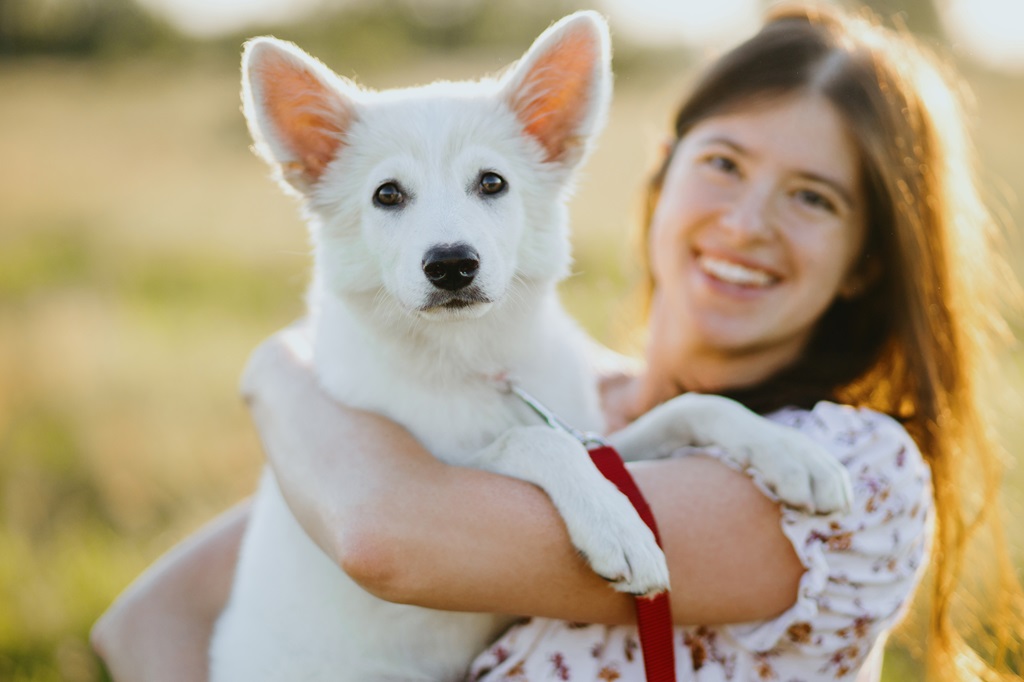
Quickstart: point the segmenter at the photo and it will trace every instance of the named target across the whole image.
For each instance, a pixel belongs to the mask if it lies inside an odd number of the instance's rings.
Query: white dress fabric
[[[796,603],[782,615],[768,621],[726,626],[675,627],[677,681],[775,680],[793,682],[834,679],[867,682],[879,680],[881,653],[887,633],[904,614],[927,560],[934,521],[930,472],[912,439],[897,421],[873,411],[820,402],[811,411],[788,407],[769,416],[772,421],[795,428],[823,445],[849,469],[855,500],[851,513],[816,516],[789,509],[782,511],[782,528],[805,567]],[[643,663],[635,627],[592,625],[534,618],[515,625],[474,661],[468,678],[475,682],[644,681]]]

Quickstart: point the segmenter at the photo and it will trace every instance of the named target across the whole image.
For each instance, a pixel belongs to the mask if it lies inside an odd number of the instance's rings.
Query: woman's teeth
[[[777,282],[776,277],[762,270],[753,269],[733,262],[704,255],[699,257],[698,262],[700,267],[704,272],[721,281],[742,286],[765,287]]]

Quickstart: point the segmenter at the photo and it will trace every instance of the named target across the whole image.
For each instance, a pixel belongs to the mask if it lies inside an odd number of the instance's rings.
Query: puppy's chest
[[[388,417],[406,428],[438,458],[453,464],[474,466],[474,455],[511,427],[542,423],[532,411],[510,393],[503,392],[491,378],[500,371],[516,378],[517,382],[556,413],[581,430],[600,431],[602,427],[596,396],[596,387],[573,334],[526,334],[517,339],[492,335],[483,341],[437,344],[433,347],[402,342],[406,339],[377,338],[371,334],[352,334],[354,318],[344,325],[331,316],[319,325],[315,365],[322,384],[339,402]],[[540,329],[562,329],[559,317]]]
[[[472,466],[474,455],[508,429],[520,425],[539,423],[538,419],[512,397],[503,393],[481,378],[479,385],[469,384],[433,386],[407,381],[396,380],[393,376],[386,384],[382,383],[370,389],[365,384],[356,391],[336,383],[328,389],[340,400],[346,404],[383,415],[401,424],[438,458],[451,464]]]

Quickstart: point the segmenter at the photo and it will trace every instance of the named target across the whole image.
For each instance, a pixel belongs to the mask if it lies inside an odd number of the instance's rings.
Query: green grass
[[[89,64],[49,62],[0,65],[0,149],[4,150],[4,182],[0,183],[0,680],[88,682],[103,676],[86,643],[89,626],[115,595],[157,555],[208,518],[251,490],[262,457],[235,390],[248,351],[264,336],[300,315],[309,259],[307,239],[294,204],[273,186],[260,162],[252,156],[238,109],[236,59],[178,66],[152,62]],[[626,343],[627,294],[636,274],[630,236],[641,178],[651,165],[682,76],[655,71],[621,79],[611,123],[572,203],[578,250],[575,272],[562,289],[569,307],[596,337],[620,347]],[[986,113],[981,148],[1012,193],[1024,189],[1024,162],[1006,151],[1024,143],[1014,119]],[[1024,109],[1024,88],[986,77],[978,98],[1006,112]],[[897,646],[891,655],[888,679],[914,679],[914,666]],[[430,62],[400,76],[408,83],[453,74]],[[1024,437],[1013,413],[1000,422],[1013,451]],[[1020,355],[1006,361],[1012,386],[1023,386]],[[1019,513],[1024,481],[1016,470],[1008,492]],[[367,84],[394,84],[395,74],[360,74]],[[1016,519],[1011,528],[1018,549],[1024,530]],[[459,66],[458,76],[474,71],[472,64]]]

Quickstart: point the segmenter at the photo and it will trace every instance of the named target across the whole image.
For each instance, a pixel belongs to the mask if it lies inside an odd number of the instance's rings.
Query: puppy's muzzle
[[[479,254],[470,245],[463,243],[436,245],[426,253],[421,265],[424,273],[433,286],[448,291],[456,291],[464,288],[471,284],[479,269]]]

